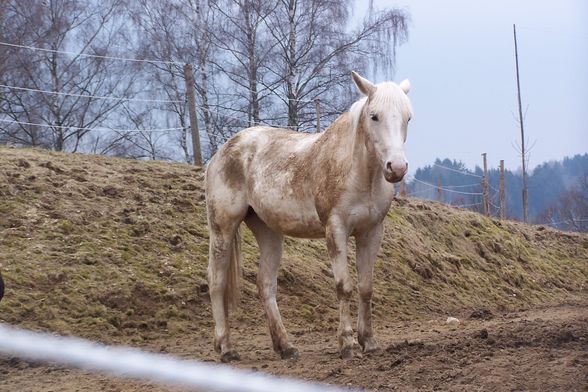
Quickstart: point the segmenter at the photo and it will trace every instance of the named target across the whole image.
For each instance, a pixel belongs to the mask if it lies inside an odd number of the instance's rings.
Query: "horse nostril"
[[[386,164],[386,169],[391,172],[393,171],[391,162],[389,160]]]
[[[406,162],[405,167],[406,172],[408,169],[408,162]]]

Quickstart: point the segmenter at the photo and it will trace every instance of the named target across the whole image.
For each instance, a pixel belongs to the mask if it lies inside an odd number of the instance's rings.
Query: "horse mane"
[[[352,130],[353,134],[355,134],[360,121],[361,113],[365,104],[367,101],[367,97],[364,97],[354,103],[349,110],[349,113],[351,118]]]

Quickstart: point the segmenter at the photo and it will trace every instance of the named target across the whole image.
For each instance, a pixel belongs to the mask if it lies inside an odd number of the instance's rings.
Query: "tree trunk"
[[[257,88],[258,66],[255,51],[257,36],[256,28],[253,24],[251,18],[251,8],[242,9],[245,20],[245,25],[247,29],[247,51],[249,70],[249,102],[248,119],[250,126],[254,126],[260,124],[260,112],[258,92]]]
[[[290,0],[288,12],[289,30],[288,46],[286,83],[287,87],[288,111],[288,126],[297,129],[298,127],[298,104],[295,80],[297,75],[296,68],[296,26],[295,22],[296,8],[296,0]]]

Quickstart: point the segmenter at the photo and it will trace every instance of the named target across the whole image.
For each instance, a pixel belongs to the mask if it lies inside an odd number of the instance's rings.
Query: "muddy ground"
[[[444,390],[469,391],[588,391],[588,302],[499,314],[482,309],[469,314],[458,315],[462,323],[456,326],[447,325],[442,318],[377,325],[377,332],[383,348],[382,352],[351,360],[338,359],[335,331],[311,332],[300,329],[291,329],[290,334],[302,353],[298,362],[282,361],[271,351],[268,334],[261,326],[254,328],[243,325],[234,332],[233,337],[243,359],[236,366],[246,369],[296,377],[349,387],[378,391],[423,391]],[[81,371],[30,363],[13,358],[2,358],[0,362],[0,391],[166,391],[175,389],[155,385],[115,379],[108,376],[91,374]],[[158,352],[165,352],[185,358],[212,361],[217,359],[208,338],[186,335],[180,336],[160,336],[146,343],[143,348]]]

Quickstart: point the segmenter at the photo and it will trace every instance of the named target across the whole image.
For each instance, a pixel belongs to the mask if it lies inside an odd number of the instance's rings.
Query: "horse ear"
[[[368,80],[364,78],[354,71],[352,71],[352,77],[359,91],[363,94],[369,97],[370,96],[375,92],[376,88],[376,86]]]
[[[403,90],[405,94],[409,94],[408,93],[410,89],[410,83],[408,79],[404,79],[399,85],[399,87]]]

